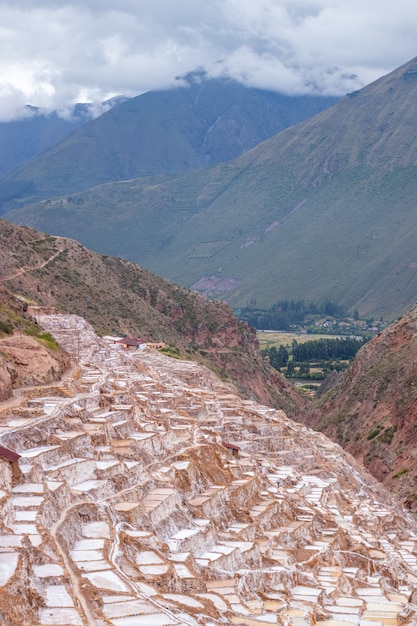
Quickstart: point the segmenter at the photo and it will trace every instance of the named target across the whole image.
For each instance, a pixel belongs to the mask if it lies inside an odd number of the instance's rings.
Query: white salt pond
[[[181,563],[174,563],[174,568],[176,573],[179,578],[194,578],[194,576],[189,570],[186,565],[185,565]]]
[[[130,616],[133,614],[152,614],[155,610],[155,606],[149,601],[136,599],[134,600],[120,601],[116,603],[107,603],[104,607],[104,615],[110,619],[118,618]]]
[[[0,538],[0,548],[20,547],[22,543],[22,538],[21,536],[11,535],[1,535]]]
[[[39,621],[42,626],[57,626],[57,624],[65,624],[65,626],[83,626],[83,623],[79,615],[75,609],[69,608],[58,608],[46,608],[40,609],[39,616]]]
[[[34,574],[40,578],[46,578],[58,576],[64,576],[64,569],[58,564],[50,563],[49,564],[37,565],[33,565]]]
[[[83,526],[82,531],[82,536],[89,538],[110,538],[110,530],[108,526],[105,522],[98,521],[96,522],[91,522]]]
[[[93,585],[99,589],[111,590],[118,592],[129,592],[130,590],[128,586],[111,570],[105,570],[107,571],[85,573],[84,575]]]
[[[192,597],[179,594],[172,593],[168,593],[163,595],[164,598],[170,600],[195,608],[204,609],[204,605]]]
[[[34,521],[36,520],[37,512],[36,510],[22,511],[17,510],[15,513],[15,521],[19,522],[20,521]]]
[[[79,483],[75,485],[71,488],[77,491],[85,492],[98,488],[107,484],[107,480],[89,480],[81,483]]]
[[[81,551],[102,550],[104,547],[104,539],[100,538],[96,539],[84,539],[77,541],[73,549],[77,551]]]
[[[20,452],[21,457],[26,458],[33,458],[38,456],[43,453],[59,448],[59,446],[55,445],[53,446],[44,446],[35,448]]]
[[[101,560],[95,560],[89,561],[77,562],[77,567],[82,571],[88,572],[92,572],[106,570],[109,568],[109,563],[103,559]]]
[[[14,507],[18,508],[35,507],[39,507],[43,500],[43,496],[38,496],[13,496],[12,501]]]
[[[64,585],[52,585],[46,589],[46,595],[45,602],[47,607],[73,607],[74,605],[73,601],[71,597],[68,593]]]
[[[12,493],[22,493],[39,494],[44,493],[44,485],[41,483],[24,483],[22,484],[17,485],[12,489]]]
[[[102,551],[92,550],[72,550],[71,555],[72,559],[76,562],[91,561],[95,560],[100,562],[103,558]]]
[[[136,554],[135,560],[138,565],[146,565],[161,564],[165,562],[154,552],[152,551],[143,551]]]
[[[166,565],[143,565],[139,567],[139,568],[142,573],[146,575],[162,575],[166,573],[168,571],[169,567]]]
[[[173,618],[163,613],[157,613],[159,614],[139,615],[128,617],[124,617],[113,621],[114,626],[171,626],[174,624],[181,624],[181,622],[176,620],[174,622]],[[191,623],[188,617],[187,625]]]
[[[13,575],[16,569],[18,562],[18,553],[8,553],[0,555],[0,586],[4,586],[9,580]]]

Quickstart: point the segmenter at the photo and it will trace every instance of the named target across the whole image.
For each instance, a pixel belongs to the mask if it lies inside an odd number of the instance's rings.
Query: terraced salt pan
[[[0,549],[4,548],[21,547],[22,543],[22,538],[21,536],[11,535],[0,535]]]
[[[15,572],[18,564],[19,557],[18,553],[4,553],[0,555],[0,587],[5,586],[9,580]]]
[[[64,585],[52,585],[46,588],[46,593],[45,602],[47,607],[59,607],[63,608],[75,606],[71,597],[68,593]]]
[[[172,540],[181,540],[195,535],[202,531],[201,530],[200,528],[187,528],[179,530],[174,536],[173,534]]]
[[[169,565],[142,565],[138,567],[140,568],[139,569],[144,575],[155,576],[163,575],[167,573],[169,569]]]
[[[102,538],[93,539],[89,538],[90,539],[84,539],[77,541],[74,547],[74,550],[81,551],[102,550],[104,547],[104,539]]]
[[[31,510],[27,511],[23,510],[21,511],[17,510],[15,513],[15,520],[16,522],[27,521],[35,521],[36,519],[37,514],[37,510]]]
[[[73,560],[77,562],[77,563],[85,561],[101,561],[103,557],[102,552],[97,550],[79,550],[73,549],[70,554]]]
[[[35,575],[41,578],[59,577],[64,575],[64,571],[62,567],[58,564],[54,563],[47,563],[49,564],[38,565],[34,565],[33,568]]]
[[[99,560],[95,560],[78,562],[75,563],[80,571],[88,572],[92,572],[106,570],[109,568],[109,563],[103,559]]]
[[[62,481],[47,481],[46,484],[49,490],[53,492],[57,490],[63,483]]]
[[[82,536],[89,538],[104,538],[102,539],[110,538],[110,530],[108,526],[105,522],[98,521],[96,522],[92,522],[83,525],[82,530]]]
[[[89,572],[83,574],[93,585],[99,589],[109,590],[117,592],[124,592],[128,593],[130,590],[128,586],[111,570],[109,570],[98,572]]]
[[[12,528],[15,533],[15,534],[35,536],[39,536],[37,528],[35,524],[24,523],[20,523],[19,522],[12,524],[11,528]]]
[[[410,542],[399,542],[395,533],[384,535],[388,544],[387,548],[376,542],[374,530],[365,531],[367,524],[378,518],[378,506],[382,517],[387,516],[379,504],[375,504],[375,515],[370,504],[359,503],[355,498],[354,489],[346,491],[346,508],[338,510],[337,494],[341,486],[332,491],[331,480],[324,480],[312,473],[318,467],[313,465],[315,454],[306,454],[308,445],[301,454],[295,435],[280,437],[287,427],[284,416],[268,408],[260,407],[254,403],[241,403],[232,393],[214,392],[203,387],[188,389],[182,378],[186,369],[194,376],[197,366],[187,368],[187,364],[169,362],[165,365],[162,357],[154,356],[158,380],[148,377],[148,390],[142,389],[143,412],[147,414],[140,425],[142,409],[136,408],[133,426],[152,436],[162,426],[160,422],[174,420],[180,404],[190,417],[181,416],[177,419],[188,420],[186,427],[182,424],[181,438],[177,433],[164,438],[165,451],[156,448],[153,463],[143,470],[143,479],[149,478],[156,486],[160,479],[167,487],[174,478],[175,470],[186,470],[189,466],[186,453],[181,450],[182,445],[186,451],[193,443],[207,444],[217,440],[244,441],[247,454],[242,453],[238,459],[231,459],[232,463],[225,463],[223,469],[234,477],[233,486],[245,485],[255,475],[260,483],[255,496],[249,500],[253,518],[258,514],[258,529],[255,523],[243,524],[236,519],[249,521],[248,508],[244,503],[238,502],[244,512],[243,516],[236,514],[235,503],[230,497],[230,482],[209,488],[206,493],[199,495],[220,506],[227,505],[227,531],[219,529],[214,520],[200,520],[197,516],[202,512],[188,506],[189,523],[183,523],[187,527],[175,535],[176,523],[179,517],[174,517],[171,524],[169,517],[164,517],[164,508],[175,515],[175,497],[165,503],[162,492],[155,491],[147,502],[150,506],[159,508],[146,517],[146,524],[155,525],[155,530],[148,531],[140,530],[141,519],[144,509],[142,501],[128,504],[139,509],[131,514],[127,512],[121,515],[121,508],[113,505],[113,499],[108,499],[106,507],[113,507],[112,517],[123,523],[122,519],[139,526],[137,530],[129,530],[125,524],[122,532],[144,541],[140,543],[149,548],[140,553],[138,567],[149,568],[149,574],[155,576],[155,587],[136,581],[135,588],[154,598],[155,602],[161,602],[161,595],[165,593],[167,612],[170,602],[182,602],[185,598],[192,602],[205,603],[210,615],[217,616],[202,622],[207,626],[222,623],[256,626],[284,623],[288,626],[311,626],[312,614],[316,620],[323,610],[331,613],[334,618],[325,620],[327,624],[340,626],[343,622],[359,626],[360,611],[366,611],[362,626],[388,626],[387,620],[397,619],[393,611],[385,613],[386,617],[380,612],[384,587],[378,578],[368,581],[375,593],[379,591],[381,595],[374,599],[371,594],[365,598],[357,597],[346,598],[347,604],[338,603],[337,595],[343,591],[355,595],[355,576],[362,577],[366,586],[365,566],[361,565],[360,571],[354,568],[320,568],[312,558],[311,584],[298,585],[287,582],[269,586],[271,580],[285,580],[289,573],[294,574],[293,562],[298,560],[297,573],[301,573],[303,567],[298,555],[310,551],[311,555],[327,549],[333,543],[324,561],[333,566],[337,561],[338,543],[332,540],[341,526],[347,529],[353,541],[357,541],[368,550],[368,556],[374,559],[374,565],[380,576],[385,577],[384,565],[377,562],[376,547],[380,550],[380,555],[387,554],[398,564],[408,562],[414,570],[417,566],[412,563],[414,544]],[[155,624],[197,623],[191,615],[177,613],[178,619],[160,609],[155,605],[149,605],[149,614],[145,613],[144,605],[139,605],[133,589],[116,591],[112,588],[102,589],[96,577],[96,593],[103,599],[104,607],[109,606],[108,612],[98,608],[97,626],[107,620],[115,626],[151,626]],[[104,576],[108,585],[130,585],[121,575],[110,582],[108,576],[111,571],[118,573],[113,563],[104,561],[103,549],[106,544],[115,552],[116,557],[122,556],[124,550],[132,550],[135,542],[118,542],[106,523],[96,522],[102,526],[81,525],[82,539],[74,545],[73,557],[80,555],[87,560],[76,561],[74,571],[83,570],[84,580],[90,576]],[[130,368],[124,355],[120,353],[120,360],[113,359],[110,378],[98,359],[106,359],[106,365],[111,361],[103,350],[101,356],[96,352],[94,358],[98,357],[97,367],[88,367],[88,376],[106,382],[106,393],[97,397],[100,389],[97,384],[90,399],[85,402],[88,388],[84,387],[86,394],[77,401],[83,410],[91,411],[92,419],[98,419],[106,412],[98,404],[99,400],[111,403],[119,398],[125,402],[138,380],[146,378],[141,374],[130,375]],[[114,479],[115,459],[111,457],[112,447],[103,445],[96,451],[101,460],[92,462],[95,470],[86,475],[82,469],[76,479],[72,471],[65,475],[66,484],[75,483],[80,484],[100,478],[107,472],[109,486]],[[207,581],[218,586],[213,588],[206,584],[207,594],[200,594],[187,589],[196,589],[194,574],[201,584],[215,572],[216,578],[226,573],[222,570],[228,555],[239,549],[242,563],[238,572],[230,573],[231,579]],[[136,441],[122,438],[131,436],[123,424],[117,434],[120,440],[112,443],[123,446],[132,443],[131,449],[140,446],[142,432]],[[335,446],[331,443],[326,452],[326,461],[335,476],[338,471],[336,464],[342,457],[335,453]],[[412,583],[410,579],[403,587],[395,585],[404,595],[401,600],[387,595],[387,599],[401,608],[405,606],[404,599],[411,594]],[[265,559],[277,559],[275,568],[267,561],[269,567],[259,567],[251,558],[254,547],[263,553]],[[164,568],[166,572],[175,570],[177,580],[184,590],[174,593],[170,586],[171,577],[161,578],[158,568]],[[237,582],[247,576],[253,593],[262,592],[261,596],[265,602],[253,601],[244,583],[238,591]],[[166,549],[166,537],[172,534],[168,548],[181,549],[180,541],[185,541],[190,552],[173,554]],[[23,507],[15,511],[17,520],[25,521],[26,512],[31,517],[36,507]],[[210,524],[210,532],[205,534],[208,540],[200,546],[192,536],[203,530]],[[199,563],[210,567],[210,573],[199,568],[194,572],[195,558],[199,555],[206,557]],[[109,410],[108,421],[120,420],[120,412]],[[342,585],[342,573],[351,579],[351,590]],[[176,464],[171,462],[170,451],[182,454]],[[286,519],[296,522],[295,526],[282,521],[281,512],[289,515]],[[100,498],[90,490],[87,494],[92,503]],[[318,525],[313,521],[316,513],[323,514],[324,525],[320,518]],[[190,503],[185,492],[181,514]],[[278,432],[277,439],[272,438],[271,429],[276,424]],[[219,614],[227,610],[233,612],[229,620]],[[58,613],[59,624],[71,623]],[[159,537],[157,528],[161,522],[166,525]],[[196,425],[199,418],[205,422],[204,434],[200,429],[202,424]],[[27,490],[19,495],[41,495],[36,492]],[[62,459],[53,451],[50,457],[56,462]],[[253,539],[257,530],[256,541],[232,541],[232,539]],[[409,523],[406,534],[399,533],[399,537],[411,537],[407,531],[412,528]],[[330,597],[325,597],[324,590],[337,592]],[[103,437],[115,434],[102,428]],[[85,496],[75,495],[73,491],[70,497],[82,500]],[[302,429],[299,435],[314,438]],[[288,610],[284,609],[283,597],[289,604]],[[116,385],[122,389],[121,395],[117,396]],[[312,545],[306,546],[306,532]],[[349,556],[343,555],[343,562],[349,563]],[[64,472],[60,470],[59,479],[64,480]],[[118,564],[123,568],[123,559],[117,559]],[[77,384],[81,385],[87,382],[81,378]],[[276,597],[272,597],[271,590],[277,590]],[[190,613],[200,610],[190,606]],[[211,507],[207,505],[207,515],[211,514]],[[131,554],[129,568],[134,567]],[[213,499],[215,493],[220,493],[220,498]],[[248,407],[254,414],[249,414],[244,407]],[[346,514],[350,499],[351,511]],[[147,552],[153,554],[153,558],[146,557]],[[302,607],[303,611],[298,612],[293,609]],[[117,367],[123,358],[123,367]],[[147,367],[145,358],[141,367]],[[98,501],[100,514],[104,513]],[[81,419],[75,428],[80,429]],[[60,610],[73,607],[56,607]],[[139,615],[132,615],[135,608]],[[90,343],[96,349],[99,344]],[[296,427],[292,426],[292,431],[296,434]],[[83,593],[83,581],[79,593]],[[112,393],[107,392],[113,384]],[[276,448],[286,447],[282,452]],[[97,439],[101,444],[106,439]],[[315,444],[320,455],[320,446]],[[150,548],[154,548],[159,552],[152,552]],[[84,346],[88,346],[88,341],[83,342]],[[325,500],[328,493],[330,502]],[[159,362],[164,366],[159,370]],[[271,421],[267,425],[265,417]],[[94,474],[97,468],[101,473]],[[70,449],[66,443],[65,451]],[[117,379],[124,377],[123,382]],[[277,518],[271,515],[276,512]],[[187,494],[194,493],[191,489]],[[314,435],[318,440],[320,435]],[[166,528],[172,528],[170,533]],[[145,429],[152,429],[152,433]],[[397,580],[394,573],[393,580]]]
[[[11,419],[7,420],[7,424],[8,428],[2,428],[1,431],[6,433],[9,429],[10,428],[19,428],[23,426],[28,425],[32,422],[33,418],[17,418],[15,419]]]
[[[90,491],[94,489],[97,489],[107,484],[107,481],[103,479],[99,479],[95,480],[90,480],[86,481],[73,485],[72,488],[73,490],[82,492],[86,492]]]
[[[107,460],[101,460],[96,462],[96,467],[100,470],[106,470],[119,464],[121,463],[118,460],[114,459],[111,459]]]
[[[17,494],[15,493],[20,493],[20,494],[24,493],[29,494],[44,494],[44,485],[41,483],[23,483],[18,485],[17,485],[12,489],[12,493]]]
[[[145,615],[155,613],[155,605],[145,600],[136,599],[130,600],[118,601],[118,602],[105,605],[103,611],[105,617],[112,619],[124,617],[129,617],[133,615]]]
[[[165,563],[155,552],[151,551],[143,551],[136,554],[135,560],[138,565],[152,565]]]
[[[59,608],[55,607],[53,608],[42,608],[39,612],[39,621],[42,626],[58,626],[56,624],[68,626],[83,626],[83,622],[77,611],[71,608]]]
[[[39,496],[33,495],[35,496],[16,496],[12,497],[12,503],[15,508],[24,508],[39,507],[43,500],[43,496]]]
[[[335,619],[327,619],[316,622],[316,626],[357,626],[357,620],[353,621],[355,622],[350,621]],[[373,622],[361,621],[360,624],[364,626],[382,626],[384,625],[377,622]]]
[[[113,625],[116,626],[170,626],[183,623],[163,613],[153,613],[155,614],[144,615],[146,616],[138,615],[131,617],[127,617],[113,620]],[[191,624],[193,623],[198,624],[195,622],[191,622],[187,615],[188,622],[185,623]]]
[[[322,592],[322,588],[314,588],[300,585],[293,588],[289,590],[294,598],[300,599],[317,602],[318,597]]]
[[[194,578],[194,576],[190,571],[186,565],[181,563],[174,563],[173,566],[176,573],[178,577],[182,579],[185,579],[190,578],[188,579]]]
[[[165,599],[172,600],[179,603],[189,606],[193,608],[204,609],[204,605],[193,597],[180,594],[171,593],[167,593],[162,595]]]

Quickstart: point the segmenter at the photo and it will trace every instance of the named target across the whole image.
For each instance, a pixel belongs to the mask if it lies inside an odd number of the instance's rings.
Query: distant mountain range
[[[172,120],[168,113],[172,107],[160,94],[147,94],[157,119],[152,134],[155,143],[136,160],[138,137],[149,147],[149,137],[144,130],[134,135],[125,119],[140,120],[138,99],[131,100],[76,131],[68,140],[10,174],[2,184],[30,185],[20,208],[6,213],[6,219],[77,238],[91,248],[132,259],[155,272],[210,295],[228,300],[236,308],[255,300],[258,306],[269,306],[281,299],[302,299],[319,302],[331,300],[366,315],[393,319],[413,305],[417,294],[417,168],[417,58],[402,67],[361,90],[347,95],[330,108],[277,134],[232,161],[180,175],[178,170],[191,168],[189,145],[199,129],[204,130],[202,146],[207,146],[212,133],[218,127],[220,137],[233,143],[246,124],[233,108],[226,126],[236,128],[230,135],[220,131],[228,118],[218,114],[226,108],[219,95],[217,113],[212,103],[213,116],[202,129],[190,112],[202,108],[204,90],[219,87],[199,81],[165,96],[172,104],[172,98],[188,100],[183,118]],[[156,152],[165,153],[165,169],[156,176]],[[215,159],[203,151],[199,164]],[[93,184],[108,180],[125,179],[86,189]],[[77,184],[84,191],[73,194]],[[223,161],[232,152],[222,152]],[[172,153],[167,146],[178,146]],[[63,195],[52,198],[60,189]]]
[[[187,86],[165,91],[149,92],[128,100],[97,118],[79,127],[70,137],[14,171],[5,178],[6,186],[0,185],[0,201],[8,182],[19,183],[31,189],[31,194],[40,197],[50,197],[61,193],[70,194],[104,183],[158,174],[178,174],[232,159],[289,126],[310,117],[334,103],[336,98],[311,96],[288,96],[268,91],[247,88],[231,80],[206,80],[202,75],[194,73],[186,77]]]
[[[20,119],[7,122],[0,122],[0,176],[3,176],[10,171],[29,159],[40,154],[61,141],[70,134],[73,130],[91,120],[94,114],[90,105],[80,103],[75,105],[64,114],[56,111],[47,112],[40,108],[31,106],[26,106],[26,115]],[[107,101],[101,105],[105,111],[127,99],[121,96]]]

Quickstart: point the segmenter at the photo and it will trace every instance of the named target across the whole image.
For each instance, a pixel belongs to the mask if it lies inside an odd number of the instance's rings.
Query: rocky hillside
[[[416,455],[417,429],[417,382],[416,375],[417,353],[417,305],[411,311],[381,333],[359,351],[353,363],[332,389],[315,400],[310,411],[305,417],[305,422],[342,445],[366,466],[368,470],[390,490],[402,499],[410,509],[417,511],[417,491],[415,486],[417,477]]]
[[[46,384],[59,380],[63,373],[69,366],[69,356],[58,347],[52,337],[29,319],[25,311],[26,307],[23,302],[18,300],[0,283],[0,402],[9,399],[13,394],[13,389],[21,386]]]
[[[164,341],[184,357],[194,359],[209,365],[225,380],[233,381],[246,396],[255,398],[261,402],[279,407],[293,415],[306,406],[306,400],[264,361],[260,353],[255,332],[252,328],[238,320],[226,303],[210,302],[198,294],[190,291],[149,273],[133,263],[92,252],[74,240],[46,235],[27,228],[19,227],[0,221],[0,266],[4,269],[0,281],[14,292],[41,305],[49,305],[84,316],[101,333],[133,334],[146,340]]]

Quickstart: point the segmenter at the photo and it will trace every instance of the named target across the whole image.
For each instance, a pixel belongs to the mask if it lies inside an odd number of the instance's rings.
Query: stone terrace
[[[414,592],[417,582],[417,527],[381,487],[342,450],[325,437],[287,419],[284,413],[240,398],[232,387],[221,383],[212,373],[192,362],[179,361],[149,350],[129,352],[98,338],[82,318],[56,315],[39,320],[74,356],[79,368],[60,385],[31,391],[12,407],[0,412],[0,444],[22,455],[17,465],[1,459],[0,594],[0,621],[6,625],[49,626],[159,626],[183,624],[269,626],[391,626],[417,623]],[[222,444],[226,442],[240,448],[237,454]]]

